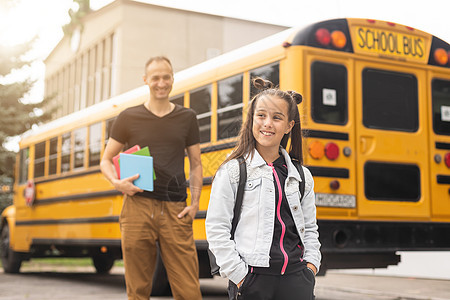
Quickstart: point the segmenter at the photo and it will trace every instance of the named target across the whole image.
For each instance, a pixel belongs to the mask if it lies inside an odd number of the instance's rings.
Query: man
[[[143,104],[129,108],[120,113],[115,122],[100,165],[103,174],[116,188],[124,194],[124,202],[120,218],[122,249],[124,260],[127,294],[129,299],[149,299],[152,287],[152,280],[157,254],[156,242],[159,243],[161,256],[165,266],[174,298],[190,300],[202,299],[198,277],[198,260],[192,230],[192,222],[198,210],[202,181],[202,168],[200,154],[198,122],[194,111],[169,102],[169,96],[173,83],[173,71],[170,61],[165,57],[153,57],[147,62],[143,78],[150,91],[149,99]],[[142,147],[148,146],[153,157],[156,176],[153,192],[143,191],[132,183],[139,175],[118,179],[112,163],[112,158],[121,151],[135,145]],[[190,176],[191,205],[186,207],[186,180],[184,172],[185,149],[189,158]]]

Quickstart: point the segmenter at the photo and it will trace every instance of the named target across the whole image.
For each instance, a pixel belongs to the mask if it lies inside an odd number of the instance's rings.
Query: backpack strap
[[[243,157],[238,157],[237,159],[239,163],[240,174],[238,188],[236,196],[236,200],[234,209],[234,213],[232,223],[231,235],[231,239],[234,240],[234,235],[239,219],[242,205],[244,190],[247,178],[247,174],[246,163]]]
[[[302,181],[299,184],[299,188],[301,195],[300,202],[301,202],[304,196],[305,188],[305,176],[304,171],[302,166],[298,160],[292,159],[292,162],[297,169]]]

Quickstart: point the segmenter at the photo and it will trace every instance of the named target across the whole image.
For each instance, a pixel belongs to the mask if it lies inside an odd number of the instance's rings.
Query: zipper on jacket
[[[282,198],[283,194],[282,189],[278,175],[272,163],[267,164],[271,167],[275,178],[278,189],[278,193],[277,214],[277,218],[279,221],[281,225],[282,229],[282,231],[280,239],[280,249],[284,257],[284,262],[281,271],[281,275],[284,275],[288,262],[288,256],[284,248],[283,242],[286,230],[286,226],[281,217],[281,208]]]

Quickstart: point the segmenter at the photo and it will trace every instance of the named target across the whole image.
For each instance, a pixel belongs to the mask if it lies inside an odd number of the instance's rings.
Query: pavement
[[[450,280],[446,279],[435,279],[412,277],[369,275],[367,274],[351,274],[333,270],[327,272],[325,276],[318,276],[316,279],[316,289],[315,287],[316,300],[450,300]],[[21,272],[33,274],[41,272],[62,272],[58,274],[71,273],[74,275],[78,273],[85,274],[90,274],[95,273],[94,267],[63,267],[43,265],[25,266]],[[227,280],[216,276],[213,280],[209,279],[201,279],[202,290],[208,291],[208,296],[204,299],[222,299],[219,295],[226,295],[226,290]],[[123,279],[121,279],[115,298],[110,295],[109,299],[121,299],[124,295]],[[115,266],[111,272],[116,278],[124,273],[124,268]],[[156,297],[156,299],[173,299],[168,297]],[[103,280],[108,280],[106,276]],[[114,287],[118,284],[114,282]],[[71,286],[75,287],[72,282]],[[96,289],[94,293],[98,293]]]
[[[342,294],[342,299],[370,299],[376,300],[381,299],[410,300],[450,300],[450,280],[434,279],[426,279],[414,277],[375,276],[371,275],[354,274],[345,274],[337,272],[328,271],[325,276],[319,276],[316,280],[316,298],[327,300],[336,300],[341,298],[338,294]]]

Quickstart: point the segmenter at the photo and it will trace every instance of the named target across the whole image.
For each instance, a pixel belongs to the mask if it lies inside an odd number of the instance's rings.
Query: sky
[[[430,33],[450,42],[450,27],[447,20],[450,9],[450,1],[446,0],[378,0],[374,1],[358,0],[258,0],[153,0],[135,0],[140,2],[149,3],[177,8],[251,20],[287,26],[301,26],[314,22],[327,19],[349,17],[367,18],[390,21],[410,26]],[[5,78],[0,78],[0,83],[7,83],[25,77],[37,80],[35,87],[30,94],[25,97],[27,101],[40,101],[44,93],[43,79],[45,72],[43,61],[57,44],[63,36],[61,26],[71,21],[67,10],[78,7],[70,0],[14,0],[18,3],[7,12],[3,4],[5,0],[0,0],[0,44],[5,45],[10,45],[22,43],[38,36],[34,48],[26,57],[35,60],[32,66]],[[111,0],[91,0],[91,7],[95,10],[113,1]]]

